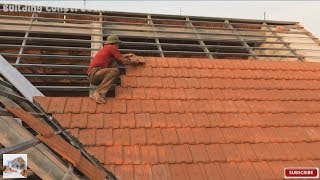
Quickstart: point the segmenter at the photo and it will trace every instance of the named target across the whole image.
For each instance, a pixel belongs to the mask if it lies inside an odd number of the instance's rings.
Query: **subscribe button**
[[[284,173],[284,177],[287,178],[319,178],[319,168],[314,168],[310,167],[300,168],[294,167],[296,168],[285,168]]]

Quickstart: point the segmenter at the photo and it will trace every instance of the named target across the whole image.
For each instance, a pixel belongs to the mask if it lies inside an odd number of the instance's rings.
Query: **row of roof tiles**
[[[187,128],[218,127],[222,128],[235,127],[278,127],[309,127],[320,126],[319,117],[320,119],[320,113],[312,114],[295,114],[297,113],[287,114],[282,113],[276,114],[243,114],[245,113],[237,114],[232,113],[220,114],[208,114],[204,113],[194,114],[189,113],[187,114],[177,114],[179,113],[167,114],[162,113],[156,114],[143,113],[137,114],[132,113],[126,114],[116,113],[112,114],[99,113],[95,114],[85,113],[78,114],[66,113],[64,114],[55,114],[53,115],[64,127],[69,128],[114,128],[112,129],[119,128]]]
[[[45,109],[50,113],[54,113],[73,112],[73,109],[82,112],[97,113],[101,112],[108,113],[112,112],[113,113],[320,113],[320,109],[319,102],[310,100],[306,101],[283,101],[279,100],[269,101],[247,101],[239,100],[235,101],[229,100],[199,100],[189,101],[196,98],[192,98],[184,100],[151,100],[153,99],[142,100],[110,99],[104,104],[100,104],[98,105],[89,98],[83,98],[82,103],[69,105],[65,98],[51,98],[51,101]],[[72,102],[78,102],[82,99],[79,99]],[[193,96],[197,96],[196,92]]]
[[[222,162],[246,162],[269,161],[277,161],[282,160],[286,161],[301,160],[320,159],[320,152],[316,149],[320,144],[318,143],[260,143],[256,144],[215,144],[205,145],[201,144],[189,145],[158,145],[136,146],[138,145],[130,146],[111,146],[105,147],[101,146],[87,147],[89,152],[97,156],[101,163],[108,164],[159,164],[168,163],[172,164],[179,163],[199,163]]]
[[[315,71],[284,71],[278,70],[274,71],[270,70],[237,70],[221,69],[217,69],[211,70],[213,69],[181,68],[150,68],[134,67],[130,67],[126,72],[126,77],[134,76],[135,77],[173,77],[180,78],[178,77],[189,78],[216,78],[247,79],[277,79],[296,80],[294,79],[301,80],[320,80],[320,75]]]
[[[71,132],[86,146],[103,145],[109,146],[114,145],[154,145],[187,144],[214,144],[221,143],[219,144],[228,143],[272,143],[281,142],[283,143],[288,142],[292,143],[303,142],[320,142],[320,127],[281,127],[277,128],[274,127],[270,128],[143,128],[127,129],[129,128],[121,129],[76,129]]]
[[[315,80],[294,80],[272,79],[235,79],[209,78],[168,78],[152,77],[154,78],[146,77],[121,76],[121,86],[126,87],[131,87],[154,88],[168,88],[172,89],[179,88],[184,88],[188,89],[192,88],[199,89],[201,88],[206,89],[259,89],[301,89],[305,90],[320,89],[319,81]]]
[[[176,89],[160,88],[136,88],[117,86],[115,91],[116,95],[115,99],[151,99],[158,100],[156,99],[169,100],[235,100],[233,101],[242,100],[250,101],[257,100],[278,100],[289,101],[320,100],[320,90],[270,90],[262,89],[258,90],[254,89],[237,89],[239,90],[231,89],[224,89],[226,90],[218,89],[192,89],[194,88],[186,89],[180,88]]]
[[[269,162],[263,161],[259,162],[221,163],[191,163],[169,164],[147,165],[106,165],[106,167],[116,174],[120,179],[179,179],[192,180],[197,179],[201,180],[218,179],[224,180],[235,179],[279,179],[283,178],[283,168],[288,167],[314,166],[320,163],[320,160],[312,161],[308,160],[306,161],[273,161]]]
[[[290,62],[282,61],[284,62],[279,61],[275,63],[271,61],[267,61],[235,60],[215,60],[191,58],[165,58],[145,57],[141,57],[146,62],[145,67],[161,67],[184,68],[199,68],[222,69],[242,69],[247,70],[245,69],[264,70],[283,70],[306,71],[313,71],[320,70],[320,66],[319,63],[305,62]]]

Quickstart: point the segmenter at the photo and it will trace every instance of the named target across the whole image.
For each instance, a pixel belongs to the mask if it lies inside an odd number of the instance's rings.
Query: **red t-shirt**
[[[119,50],[116,46],[111,44],[108,44],[103,47],[103,48],[99,50],[95,56],[93,58],[90,63],[90,65],[87,72],[88,74],[91,69],[91,68],[96,67],[108,67],[109,64],[114,58],[117,59],[121,57],[121,54]]]

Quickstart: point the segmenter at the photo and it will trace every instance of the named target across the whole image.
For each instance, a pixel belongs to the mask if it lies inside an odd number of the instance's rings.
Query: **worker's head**
[[[110,35],[107,37],[106,44],[114,44],[118,46],[121,42],[121,41],[118,36],[114,35]]]

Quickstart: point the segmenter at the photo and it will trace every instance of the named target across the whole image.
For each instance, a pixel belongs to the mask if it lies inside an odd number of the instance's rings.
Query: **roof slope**
[[[276,179],[283,178],[284,167],[319,166],[320,162],[320,63],[294,62],[279,62],[232,60],[217,60],[182,58],[145,58],[147,64],[143,67],[127,67],[127,74],[121,77],[122,86],[116,86],[116,97],[107,99],[106,104],[98,105],[88,98],[68,97],[55,97],[37,98],[44,109],[51,113],[87,147],[88,151],[92,153],[118,177],[125,179],[132,177],[139,179],[145,179],[166,177],[170,179],[242,179],[265,178]]]

